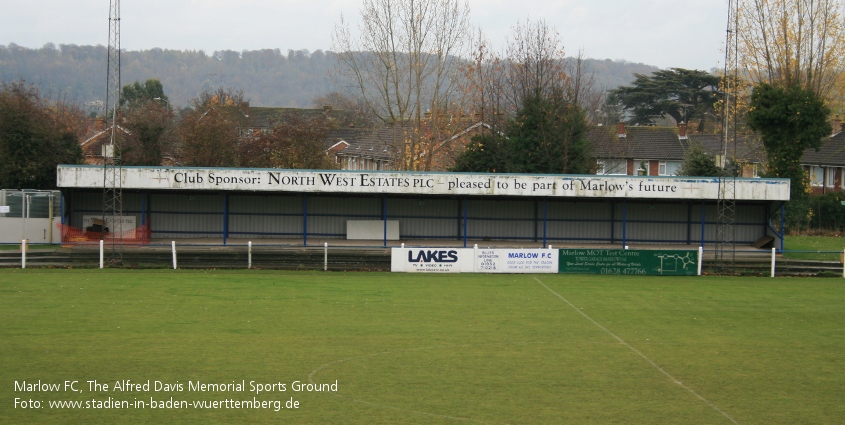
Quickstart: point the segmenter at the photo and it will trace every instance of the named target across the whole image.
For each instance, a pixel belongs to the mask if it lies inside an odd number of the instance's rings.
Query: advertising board
[[[385,171],[315,171],[291,170],[172,167],[126,167],[121,170],[122,189],[182,190],[216,190],[292,192],[307,193],[369,193],[415,195],[526,196],[530,197],[668,199],[719,199],[719,179],[711,177],[572,175],[482,174],[456,173],[428,173]],[[735,194],[737,200],[789,200],[789,179],[737,179]],[[103,188],[102,167],[79,165],[58,165],[57,170],[58,187]]]
[[[476,271],[482,273],[558,273],[558,264],[559,258],[557,250],[543,249],[479,249],[476,256]]]
[[[120,216],[116,225],[112,222],[114,217],[108,216],[105,217],[105,227],[109,229],[109,232],[123,232],[135,229],[136,227],[136,217],[133,215],[129,216]],[[102,214],[98,215],[83,215],[83,229],[91,227],[95,222],[95,220],[101,220],[104,218]]]
[[[586,274],[622,275],[660,275],[693,276],[697,275],[698,251],[690,250],[634,250],[612,249],[573,248],[573,249],[559,249],[559,273]]]
[[[393,248],[392,253],[392,272],[463,273],[558,273],[558,255],[557,250],[543,249],[481,249],[459,248]]]

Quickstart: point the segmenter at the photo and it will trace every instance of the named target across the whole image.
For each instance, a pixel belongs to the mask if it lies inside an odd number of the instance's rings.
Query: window
[[[832,187],[834,186],[835,178],[835,172],[836,168],[834,167],[826,167],[826,175],[825,186],[828,187]]]
[[[682,167],[682,161],[659,161],[658,168],[658,176],[672,176],[677,175],[678,170]]]
[[[645,176],[649,176],[649,160],[634,160],[635,168],[635,175]]]
[[[665,175],[669,176],[673,176],[678,174],[678,172],[682,166],[682,161],[666,161],[666,173]]]
[[[627,175],[627,160],[605,159],[603,160],[597,160],[597,175]]]
[[[823,180],[822,167],[818,166],[811,166],[809,173],[809,178],[811,185],[815,187],[819,187],[823,185]]]

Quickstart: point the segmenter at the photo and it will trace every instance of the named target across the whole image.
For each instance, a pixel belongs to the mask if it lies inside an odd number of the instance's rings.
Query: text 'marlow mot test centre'
[[[144,226],[152,240],[201,239],[210,243],[271,240],[286,244],[312,245],[333,239],[352,239],[393,246],[408,240],[466,246],[487,241],[508,241],[538,245],[578,243],[626,245],[652,243],[657,244],[704,245],[716,243],[718,235],[717,203],[720,189],[719,178],[589,175],[550,175],[298,170],[171,167],[124,167],[120,169],[123,229]],[[737,244],[750,244],[764,236],[774,237],[776,247],[782,247],[782,227],[771,222],[789,198],[789,179],[736,179],[734,188],[736,212],[734,226]],[[103,217],[103,166],[59,165],[57,182],[63,193],[62,222],[66,225],[84,229],[92,217]]]

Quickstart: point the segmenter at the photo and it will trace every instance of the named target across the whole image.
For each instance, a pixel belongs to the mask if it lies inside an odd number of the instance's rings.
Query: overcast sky
[[[497,50],[502,50],[512,27],[519,21],[541,18],[559,31],[568,55],[582,51],[590,58],[640,62],[664,68],[674,67],[708,70],[722,66],[728,0],[679,1],[675,0],[469,0],[473,24],[482,29]],[[121,2],[121,44],[123,49],[134,50],[156,48],[202,50],[211,53],[216,50],[294,49],[331,50],[331,33],[341,14],[354,23],[358,19],[361,0],[126,0]],[[55,44],[106,45],[108,41],[109,0],[0,0],[0,45],[15,44],[36,49],[50,42]]]

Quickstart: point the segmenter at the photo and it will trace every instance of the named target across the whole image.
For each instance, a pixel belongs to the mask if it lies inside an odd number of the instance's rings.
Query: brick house
[[[802,159],[802,165],[808,178],[808,186],[812,189],[813,193],[820,194],[845,190],[845,180],[842,175],[845,171],[845,133],[841,129],[841,124],[838,120],[834,120],[834,134],[824,140],[818,151],[811,149],[805,150]]]
[[[607,126],[593,126],[589,128],[586,136],[591,145],[596,162],[596,175],[628,175],[669,176],[674,175],[680,167],[689,145],[689,140],[686,134],[686,125],[682,123],[679,127],[627,126],[620,121],[615,128]]]
[[[717,166],[722,166],[725,157],[740,168],[740,177],[755,178],[762,172],[765,155],[762,144],[756,136],[741,136],[735,146],[731,140],[726,147],[722,143],[722,136],[711,134],[687,134],[687,126],[683,122],[677,127],[664,127],[642,126],[626,127],[624,123],[619,122],[614,131],[605,126],[595,126],[588,129],[587,137],[591,144],[596,161],[596,174],[619,175],[675,176],[681,167],[686,154],[692,145],[699,143],[707,153],[715,158]]]

